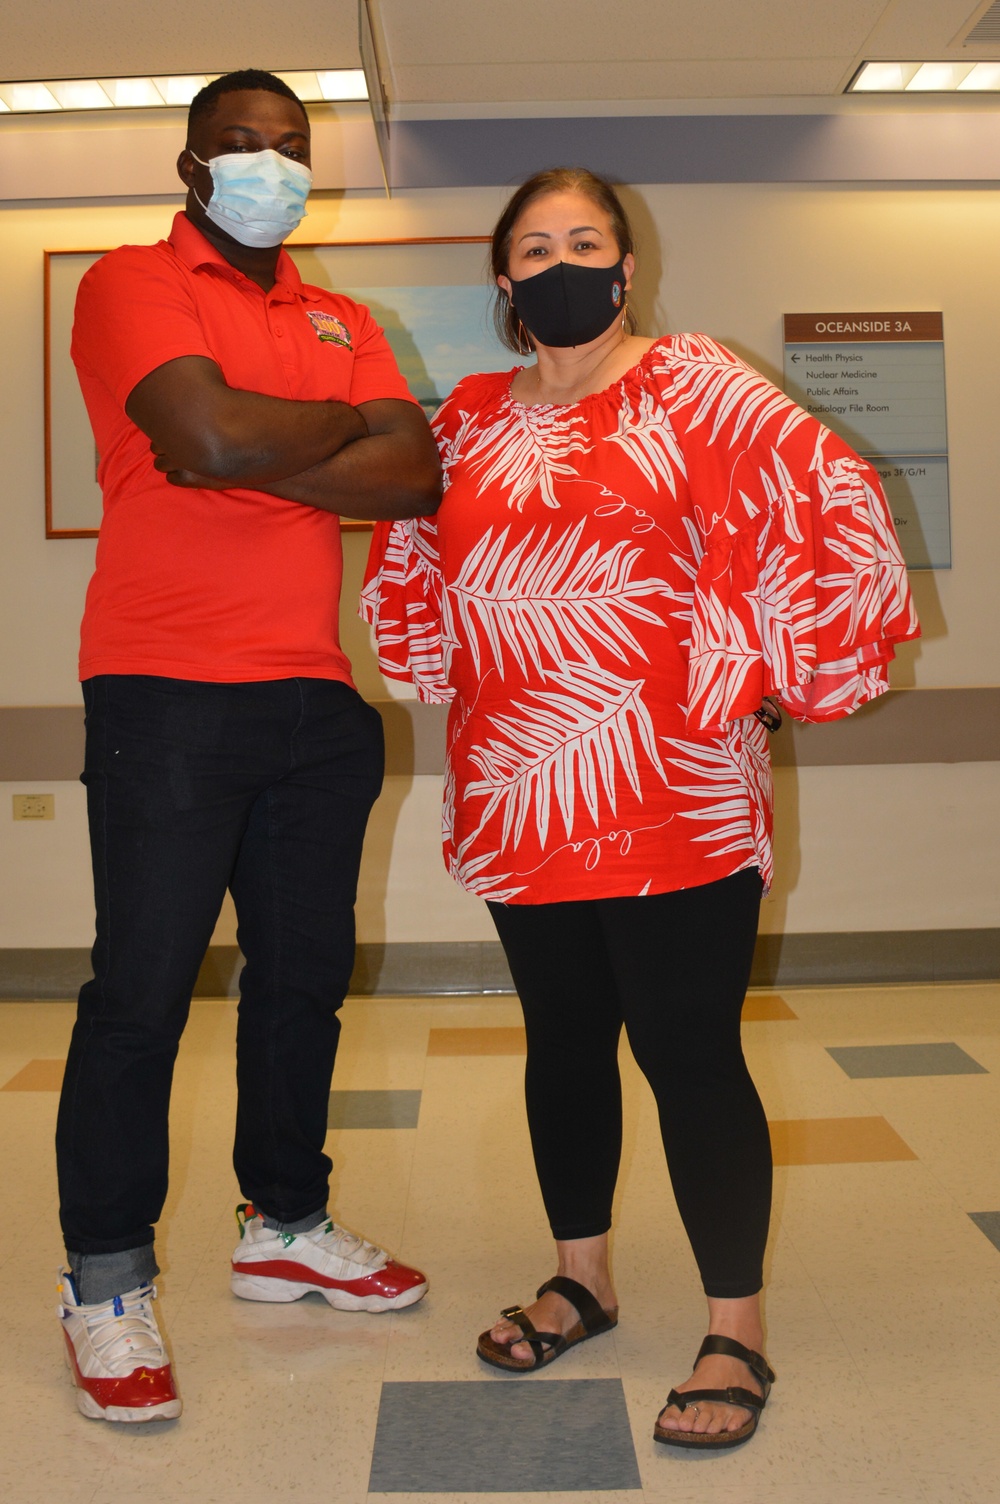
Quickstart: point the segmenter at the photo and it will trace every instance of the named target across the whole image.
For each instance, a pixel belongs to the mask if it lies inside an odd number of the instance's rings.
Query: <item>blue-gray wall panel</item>
[[[400,121],[392,129],[391,169],[394,188],[422,188],[516,184],[543,167],[580,163],[619,181],[637,183],[792,182],[968,182],[1000,180],[1000,115],[978,111],[916,113],[909,109],[898,113],[661,116]]]

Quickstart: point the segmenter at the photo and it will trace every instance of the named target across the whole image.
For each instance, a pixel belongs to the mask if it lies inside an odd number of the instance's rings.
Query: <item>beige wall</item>
[[[916,764],[775,770],[777,857],[775,883],[762,911],[762,931],[795,933],[995,927],[1000,921],[995,834],[1000,827],[1000,763]],[[428,942],[496,939],[485,905],[458,888],[445,873],[439,854],[440,779],[389,777],[370,827],[359,888],[358,931],[360,941]],[[79,783],[46,783],[44,791],[56,793],[56,821],[13,823],[10,818],[12,793],[41,791],[30,784],[0,784],[0,947],[89,946],[94,922],[87,855],[84,792]],[[228,900],[216,931],[216,944],[235,944],[235,915]]]
[[[944,316],[952,479],[953,570],[913,577],[926,638],[901,653],[893,683],[926,688],[1000,684],[996,562],[1000,556],[996,437],[1000,379],[993,332],[1000,321],[995,270],[1000,250],[1000,196],[987,190],[712,185],[647,187],[630,193],[641,241],[636,302],[648,329],[708,329],[773,377],[780,375],[782,312],[877,307],[942,309]],[[996,827],[1000,764],[866,769],[820,768],[779,773],[779,882],[764,919],[767,929],[822,930],[975,926],[998,923],[1000,901],[985,834]],[[175,202],[0,209],[4,278],[0,299],[0,490],[0,705],[73,704],[76,700],[76,630],[94,554],[89,540],[44,540],[42,418],[42,250],[149,241],[166,232]],[[455,890],[439,870],[435,779],[393,780],[376,818],[362,885],[360,938],[378,940],[491,938],[481,905]],[[0,802],[0,946],[87,944],[89,876],[78,789],[65,785],[54,826],[12,824],[8,789]],[[482,190],[319,197],[300,235],[303,240],[484,233],[502,198],[501,190]],[[362,692],[374,697],[401,692],[383,685],[359,624],[344,623]],[[345,539],[349,579],[360,576],[366,540],[356,534]]]

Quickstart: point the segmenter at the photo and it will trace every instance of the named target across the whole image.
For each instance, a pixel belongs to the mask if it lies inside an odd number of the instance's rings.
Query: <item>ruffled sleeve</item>
[[[376,523],[358,612],[374,629],[380,670],[386,677],[415,684],[419,700],[429,703],[447,703],[455,694],[446,681],[441,626],[442,582],[437,547],[437,530],[433,518]]]
[[[712,732],[759,709],[762,697],[774,694],[793,717],[811,722],[841,718],[888,689],[887,669],[898,643],[920,635],[904,564],[876,472],[847,446],[729,352],[704,339],[698,347],[700,360],[715,367],[715,400],[693,405],[681,381],[682,412],[688,415],[684,445],[691,489],[705,545],[695,579],[689,673],[688,724],[691,731]]]
[[[415,685],[419,699],[428,703],[448,703],[456,693],[448,683],[446,634],[443,625],[444,598],[436,519],[422,518],[375,524],[358,614],[374,629],[380,670],[386,677]],[[431,425],[442,456],[445,492],[469,419],[464,393],[478,378],[466,378],[437,412]]]

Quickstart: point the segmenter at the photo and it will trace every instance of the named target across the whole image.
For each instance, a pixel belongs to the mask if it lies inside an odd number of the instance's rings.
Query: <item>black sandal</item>
[[[674,1430],[661,1426],[658,1418],[654,1428],[654,1440],[666,1445],[705,1450],[732,1448],[749,1440],[755,1432],[775,1375],[761,1354],[749,1349],[735,1340],[719,1335],[708,1335],[702,1344],[695,1361],[695,1366],[705,1355],[720,1354],[735,1357],[747,1365],[762,1386],[760,1395],[741,1386],[718,1390],[706,1389],[678,1392],[672,1388],[663,1409],[674,1406],[681,1411],[700,1401],[722,1403],[749,1410],[751,1415],[743,1426],[735,1430],[708,1434]]]
[[[502,1310],[501,1315],[514,1323],[522,1330],[523,1336],[514,1338],[510,1344],[499,1344],[493,1340],[489,1331],[482,1333],[478,1339],[477,1354],[486,1363],[512,1373],[532,1372],[554,1361],[572,1346],[613,1329],[618,1322],[618,1307],[610,1312],[604,1310],[590,1292],[578,1282],[568,1277],[557,1275],[545,1282],[536,1292],[536,1300],[549,1290],[558,1293],[574,1307],[581,1320],[566,1334],[537,1331],[521,1306],[515,1306]],[[532,1348],[533,1360],[523,1360],[512,1357],[510,1347],[523,1339]]]

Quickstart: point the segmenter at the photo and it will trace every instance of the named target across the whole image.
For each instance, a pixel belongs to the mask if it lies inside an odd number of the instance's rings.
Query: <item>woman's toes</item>
[[[675,1406],[668,1406],[660,1413],[659,1422],[666,1430],[688,1431],[693,1429],[696,1416],[690,1408],[686,1408],[682,1411]]]
[[[519,1340],[523,1335],[520,1328],[503,1318],[491,1330],[490,1334],[494,1342],[501,1346],[507,1347],[512,1357],[519,1361],[531,1361],[533,1354],[531,1349],[525,1341]]]
[[[682,1410],[675,1406],[668,1406],[661,1413],[658,1419],[662,1429],[703,1434],[717,1434],[721,1432],[738,1430],[746,1421],[748,1412],[739,1407],[727,1405],[691,1404]]]

